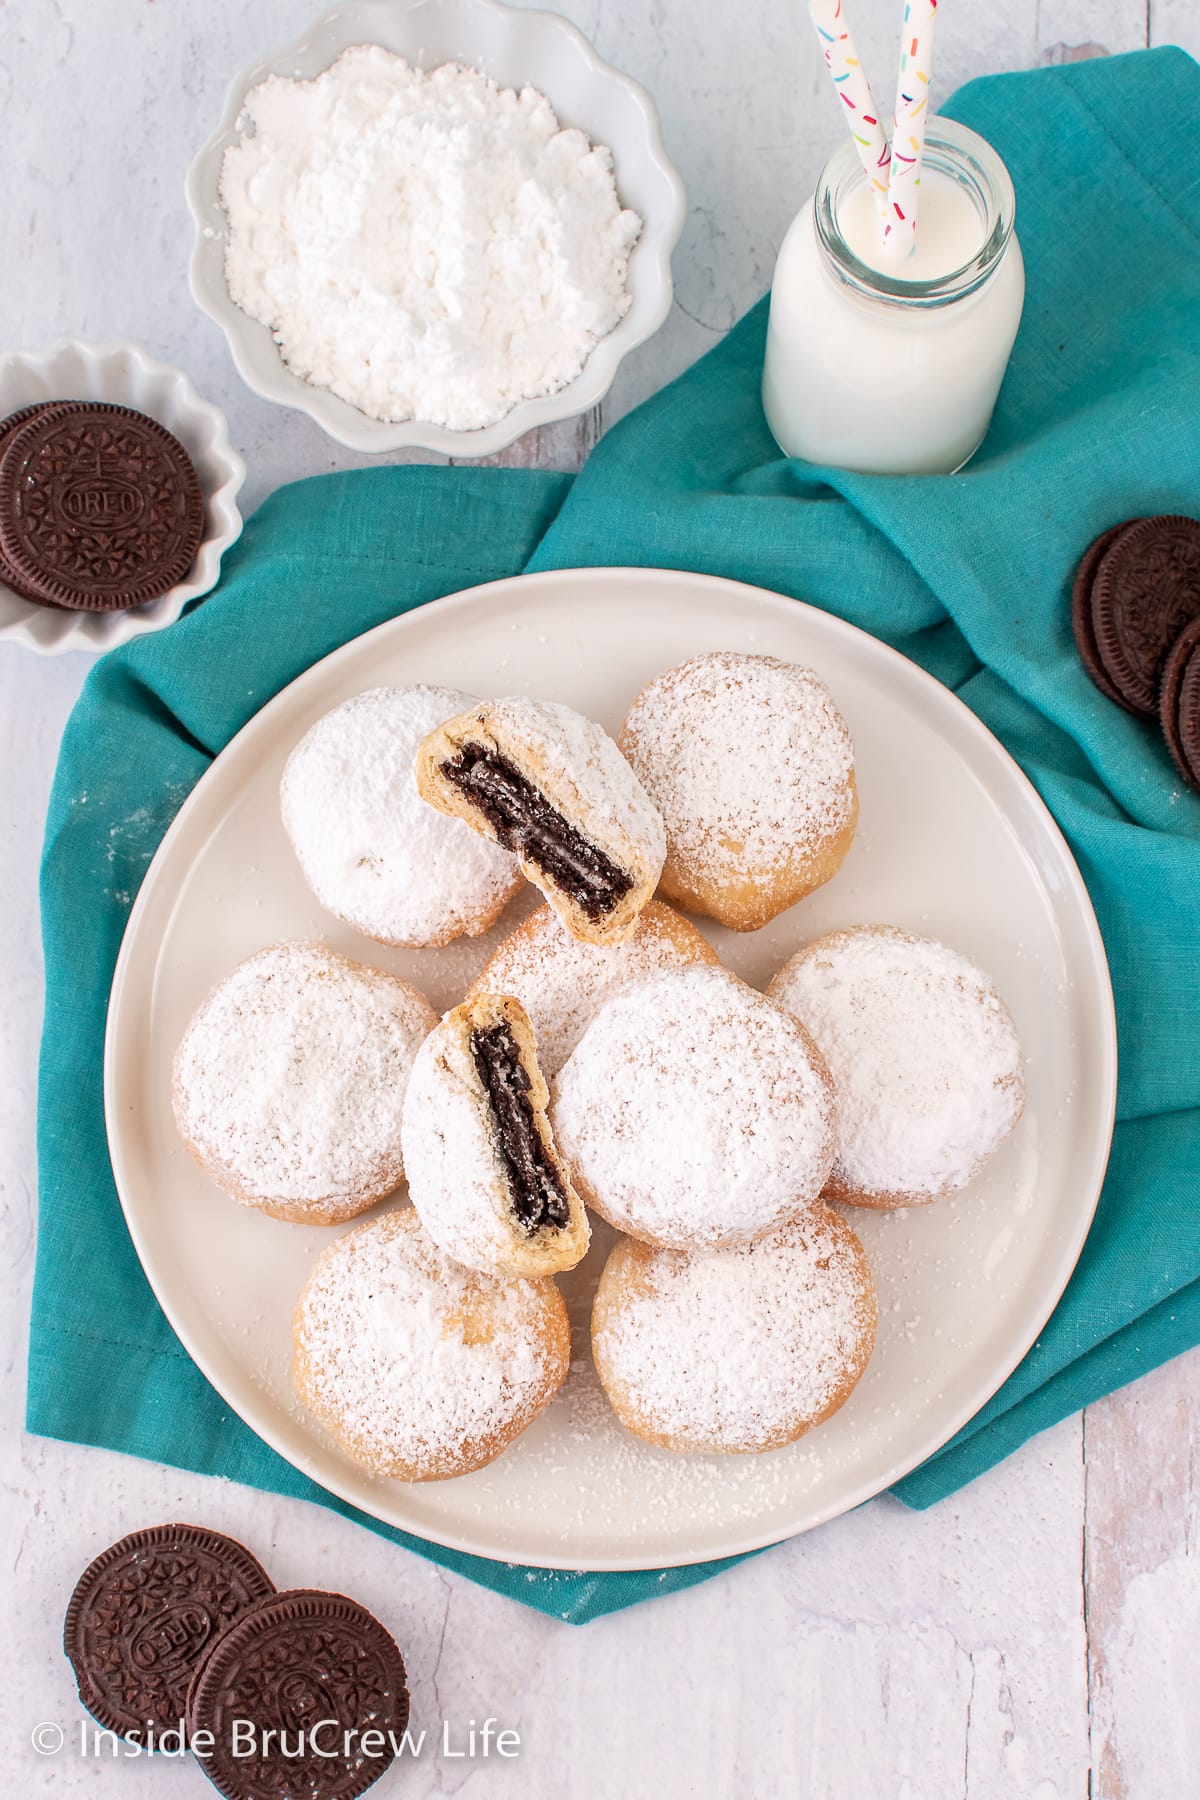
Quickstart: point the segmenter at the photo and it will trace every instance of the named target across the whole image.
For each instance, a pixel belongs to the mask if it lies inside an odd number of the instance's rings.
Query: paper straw
[[[914,247],[917,229],[919,189],[924,148],[937,0],[905,0],[891,151],[890,175],[886,209],[884,244],[890,256],[897,260],[907,257]]]
[[[878,205],[881,223],[887,225],[889,147],[853,37],[843,11],[842,0],[809,0],[809,11],[837,94],[845,110],[852,137]]]

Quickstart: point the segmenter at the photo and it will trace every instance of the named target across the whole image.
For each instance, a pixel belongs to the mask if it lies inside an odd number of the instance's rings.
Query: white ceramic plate
[[[153,861],[131,916],[114,983],[106,1055],[106,1102],[112,1160],[130,1231],[150,1281],[183,1344],[228,1403],[286,1459],[369,1514],[437,1542],[511,1562],[594,1570],[667,1566],[753,1549],[814,1526],[875,1494],[941,1446],[994,1392],[1034,1341],[1070,1275],[1093,1214],[1109,1148],[1115,1093],[1115,1025],[1104,951],[1081,877],[1054,823],[1008,754],[960,702],[910,662],[841,621],[788,599],[719,579],[668,572],[600,570],[521,577],[452,596],[385,625],[319,663],[260,712],[221,755],[184,806]],[[836,925],[885,920],[948,940],[991,970],[1014,1013],[1027,1055],[1029,1098],[1023,1122],[981,1178],[954,1201],[902,1214],[850,1213],[868,1249],[880,1295],[879,1343],[863,1381],[840,1414],[799,1443],[760,1457],[677,1458],[626,1435],[609,1410],[586,1357],[588,1294],[610,1237],[605,1230],[583,1268],[563,1279],[578,1330],[578,1366],[546,1414],[492,1467],[446,1483],[405,1486],[358,1471],[291,1397],[289,1323],[295,1297],[328,1231],[279,1223],[227,1200],[195,1167],[173,1131],[169,1093],[170,1059],[194,1007],[240,958],[275,939],[310,935],[411,977],[443,1008],[457,1002],[493,939],[420,953],[384,951],[324,915],[303,882],[278,818],[277,784],[287,753],[328,708],[369,685],[420,680],[561,699],[615,729],[644,679],[690,655],[720,647],[770,653],[815,666],[827,680],[855,735],[862,814],[850,858],[832,883],[756,935],[711,934],[730,966],[760,985],[801,942]]]
[[[251,389],[268,399],[304,410],[335,440],[363,452],[387,452],[419,446],[454,457],[477,458],[496,453],[533,428],[573,416],[600,402],[625,355],[659,329],[672,307],[671,256],[686,217],[683,183],[667,156],[654,104],[643,87],[602,60],[574,26],[555,13],[488,0],[345,0],[298,40],[235,78],[217,132],[201,149],[188,172],[187,197],[198,230],[190,267],[190,288],[197,303],[224,331],[238,371]],[[238,125],[247,92],[271,74],[311,80],[331,65],[346,48],[363,43],[382,45],[423,70],[456,61],[482,70],[503,87],[533,86],[548,98],[561,124],[582,129],[593,143],[611,148],[619,200],[642,216],[643,230],[629,257],[630,308],[614,330],[596,344],[577,378],[556,394],[522,402],[490,427],[462,432],[418,420],[392,423],[370,417],[331,392],[302,381],[283,361],[269,329],[234,305],[223,272],[228,223],[218,195],[224,151],[240,137]]]

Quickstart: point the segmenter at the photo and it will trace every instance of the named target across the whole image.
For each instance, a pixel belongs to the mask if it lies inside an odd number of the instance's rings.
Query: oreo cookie
[[[1133,521],[1127,521],[1110,528],[1095,538],[1084,553],[1073,580],[1071,598],[1071,620],[1074,639],[1083,667],[1093,683],[1105,697],[1129,711],[1133,711],[1107,674],[1101,659],[1092,617],[1092,590],[1099,566],[1107,552]]]
[[[46,408],[14,431],[0,459],[0,555],[28,597],[44,604],[84,610],[116,610],[143,604],[167,592],[186,576],[199,548],[204,529],[204,503],[196,473],[181,443],[159,423],[131,409],[102,402],[72,401]]]
[[[1142,519],[1124,529],[1100,557],[1091,591],[1091,619],[1101,666],[1125,706],[1144,717],[1158,718],[1161,683],[1169,654],[1181,631],[1200,611],[1200,521],[1175,515]]]
[[[409,1717],[409,1698],[402,1654],[384,1626],[362,1605],[336,1593],[301,1589],[281,1592],[256,1604],[217,1641],[193,1678],[186,1714],[190,1742],[206,1733],[202,1767],[226,1800],[281,1800],[281,1796],[305,1796],[305,1800],[355,1800],[382,1776],[394,1760]]]
[[[1200,613],[1184,627],[1169,655],[1164,673],[1160,698],[1160,720],[1166,741],[1176,767],[1187,784],[1200,791]]]
[[[275,1593],[274,1586],[256,1559],[236,1541],[212,1531],[184,1524],[168,1524],[132,1533],[111,1546],[91,1563],[77,1584],[69,1604],[64,1629],[64,1651],[73,1666],[82,1703],[108,1731],[145,1740],[148,1729],[157,1733],[176,1727],[185,1714],[189,1686],[196,1671],[222,1633],[256,1603]]]

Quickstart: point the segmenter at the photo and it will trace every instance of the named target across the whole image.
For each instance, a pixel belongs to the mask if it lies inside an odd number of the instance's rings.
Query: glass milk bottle
[[[762,402],[772,432],[785,454],[850,470],[886,474],[952,473],[971,459],[987,430],[1023,309],[1024,270],[1014,222],[1014,188],[1002,160],[981,137],[952,120],[931,117],[927,129],[914,248],[904,262],[885,255],[876,204],[850,139],[826,163],[812,198],[792,223],[780,250],[772,288]]]

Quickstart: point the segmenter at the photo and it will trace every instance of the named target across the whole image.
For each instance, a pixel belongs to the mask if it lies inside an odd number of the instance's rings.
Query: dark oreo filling
[[[514,1216],[521,1229],[530,1236],[543,1227],[565,1228],[570,1222],[569,1204],[536,1126],[533,1108],[529,1099],[531,1081],[521,1061],[519,1048],[508,1026],[502,1022],[487,1029],[471,1032],[471,1047],[475,1064],[493,1113]]]
[[[633,879],[569,823],[525,776],[504,758],[478,744],[467,744],[456,758],[441,765],[442,774],[465,795],[492,826],[501,845],[535,864],[581,907],[590,919],[610,913],[633,887]]]

